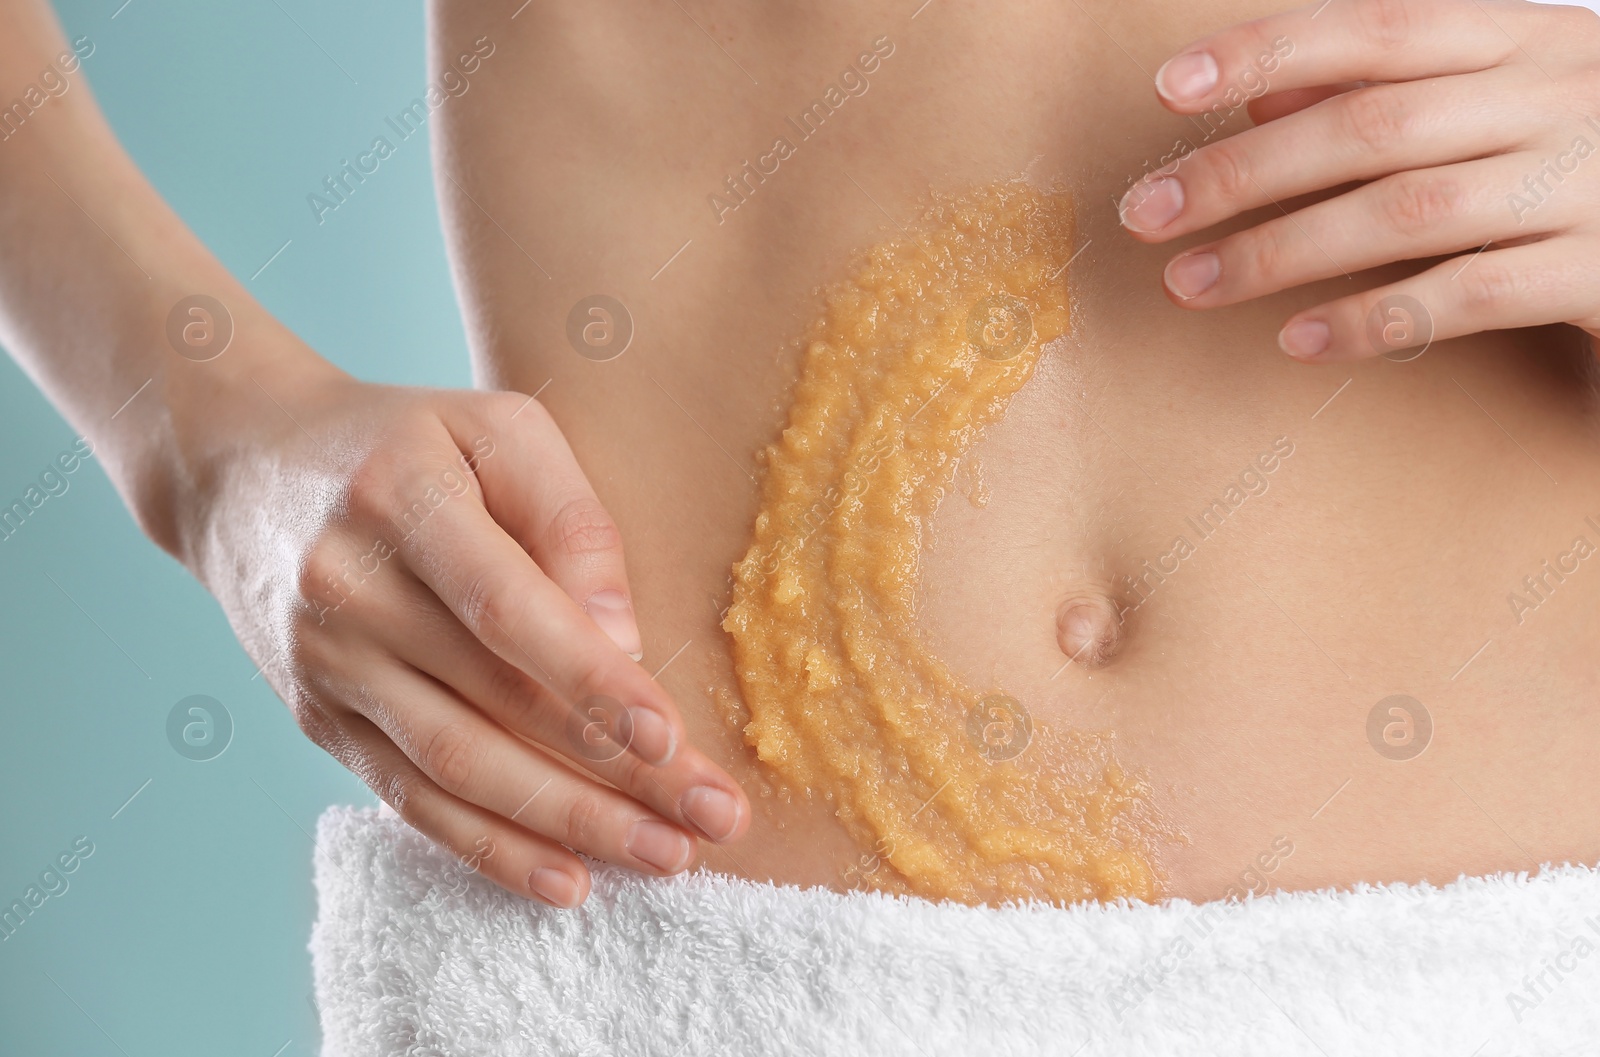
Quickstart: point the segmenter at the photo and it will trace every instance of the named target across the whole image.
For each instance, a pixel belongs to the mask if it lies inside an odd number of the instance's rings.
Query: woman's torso
[[[761,794],[770,778],[727,715],[738,688],[724,615],[761,499],[762,450],[778,438],[802,359],[796,340],[820,311],[818,288],[845,279],[859,250],[905,236],[930,197],[1020,178],[1072,191],[1077,218],[1072,327],[973,450],[987,502],[951,495],[932,517],[919,575],[918,635],[967,685],[1004,688],[1043,727],[1113,733],[1118,759],[1142,776],[1174,839],[1162,843],[1163,892],[1184,896],[1454,876],[1600,857],[1593,653],[1600,565],[1573,551],[1577,536],[1600,545],[1600,490],[1584,354],[1573,333],[1553,328],[1437,343],[1418,359],[1308,367],[1277,352],[1275,329],[1294,309],[1404,273],[1362,274],[1209,314],[1177,310],[1159,291],[1160,268],[1174,248],[1140,246],[1118,230],[1115,199],[1181,144],[1202,145],[1204,127],[1161,110],[1150,86],[1155,67],[1190,39],[1271,8],[1259,3],[889,4],[449,4],[433,4],[432,78],[474,49],[482,58],[432,117],[441,199],[480,384],[540,394],[624,535],[646,660],[683,707],[693,738],[749,787],[759,816],[746,841],[705,854],[713,868],[763,879],[848,888],[869,864],[822,799]],[[1064,665],[1056,618],[1064,600],[1111,584],[1128,612],[1118,653],[1104,666]],[[619,300],[634,328],[628,348],[569,341],[569,314],[595,294]],[[1427,712],[1406,743],[1405,715],[1376,705],[1404,694]],[[1242,110],[1221,131],[1249,127]]]

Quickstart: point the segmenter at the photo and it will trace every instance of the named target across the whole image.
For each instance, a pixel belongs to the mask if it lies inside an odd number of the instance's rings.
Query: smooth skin
[[[1188,46],[1162,66],[1155,77],[1159,101],[1175,113],[1196,116],[1229,103],[1228,92],[1261,83],[1258,58],[1286,39],[1294,45],[1249,110],[1258,127],[1201,148],[1132,187],[1120,206],[1125,228],[1144,242],[1167,242],[1262,207],[1279,205],[1280,216],[1172,258],[1163,276],[1169,298],[1182,308],[1201,310],[1240,303],[1303,284],[1394,262],[1448,256],[1414,277],[1310,308],[1288,319],[1278,338],[1284,352],[1307,363],[1362,359],[1390,351],[1371,339],[1371,317],[1385,299],[1403,295],[1421,304],[1432,326],[1405,323],[1436,340],[1491,330],[1567,322],[1600,336],[1600,288],[1593,265],[1600,248],[1600,150],[1600,18],[1588,9],[1503,0],[1321,0],[1300,9],[1238,25]],[[1279,202],[1359,181],[1361,186],[1292,212]]]
[[[618,532],[541,402],[519,393],[429,391],[365,384],[337,370],[271,318],[182,225],[119,149],[79,73],[0,147],[0,340],[93,445],[141,527],[217,596],[244,645],[310,737],[361,777],[408,822],[511,891],[565,907],[583,902],[590,878],[573,850],[658,875],[684,869],[695,859],[694,836],[734,841],[750,824],[750,805],[731,777],[688,742],[677,706],[634,658],[641,649]],[[1139,238],[1157,243],[1336,182],[1381,177],[1377,183],[1216,243],[1216,283],[1179,301],[1193,309],[1232,304],[1332,273],[1320,244],[1343,268],[1465,250],[1513,234],[1503,198],[1554,151],[1567,149],[1594,81],[1594,16],[1509,2],[1336,0],[1211,36],[1162,70],[1166,105],[1180,113],[1202,113],[1263,43],[1286,31],[1297,42],[1255,110],[1267,125],[1200,149],[1167,176],[1183,189],[1182,209],[1160,221],[1126,209]],[[1441,336],[1562,319],[1590,326],[1597,309],[1583,302],[1585,213],[1593,216],[1593,177],[1585,167],[1530,217],[1544,242],[1485,252],[1457,281],[1460,312],[1422,278],[1401,287],[1432,307]],[[68,48],[44,0],[0,0],[0,98],[11,99]],[[165,337],[171,307],[196,292],[221,299],[236,324],[232,346],[209,363],[181,357]],[[1328,358],[1371,354],[1363,336],[1376,291],[1298,314],[1329,329]],[[1513,42],[1535,36],[1569,63],[1533,65]],[[1211,54],[1220,87],[1177,98],[1205,60]],[[1167,274],[1172,285],[1197,263],[1194,250]],[[1400,82],[1333,93],[1355,79]],[[1389,200],[1389,183],[1414,192]]]
[[[309,737],[354,771],[409,823],[509,890],[567,908],[586,899],[590,876],[574,851],[661,876],[686,869],[696,858],[696,837],[732,841],[748,827],[750,807],[735,781],[687,742],[677,706],[635,659],[640,650],[620,538],[563,437],[539,402],[521,394],[411,389],[361,383],[333,367],[272,319],[196,240],[137,171],[102,120],[79,70],[0,146],[0,340],[96,449],[139,524],[219,599],[238,636]],[[0,0],[0,98],[13,99],[70,48],[43,0]],[[172,306],[197,291],[218,298],[231,313],[236,333],[223,355],[203,363],[179,354],[165,336]]]

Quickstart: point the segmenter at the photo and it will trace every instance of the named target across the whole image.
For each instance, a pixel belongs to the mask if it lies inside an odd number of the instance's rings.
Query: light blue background
[[[314,910],[310,865],[315,819],[329,802],[373,802],[364,787],[304,738],[235,640],[218,607],[186,572],[141,536],[94,460],[0,547],[0,905],[11,903],[80,835],[95,845],[62,894],[48,900],[0,949],[0,1055],[177,1056],[304,1057],[319,1048],[306,943]],[[404,142],[348,203],[317,225],[305,197],[384,130],[383,120],[421,93],[425,80],[421,4],[302,0],[130,0],[58,0],[68,36],[88,35],[96,46],[84,69],[115,130],[148,177],[228,268],[283,320],[330,359],[365,379],[432,385],[470,385],[465,346],[446,267],[423,136]],[[8,358],[0,362],[0,506],[18,498],[75,435]],[[207,763],[183,759],[166,741],[165,718],[175,702],[195,693],[223,702],[236,726],[227,751]],[[253,281],[250,277],[288,240],[289,247]]]
[[[314,907],[309,868],[315,820],[325,804],[372,801],[365,788],[305,739],[235,641],[218,608],[182,569],[141,537],[94,461],[0,546],[0,904],[10,904],[80,835],[95,845],[64,893],[46,902],[0,950],[0,1055],[302,1057],[319,1051],[306,944]],[[69,36],[88,35],[96,46],[84,69],[115,129],[151,180],[224,263],[276,314],[325,355],[362,378],[413,384],[469,385],[465,347],[444,261],[423,136],[406,141],[349,202],[317,225],[304,199],[342,162],[384,132],[383,120],[420,94],[424,83],[422,6],[352,0],[225,0],[58,0]],[[0,357],[0,506],[18,497],[75,435],[15,366]],[[217,759],[192,763],[169,747],[164,725],[171,706],[190,694],[207,694],[223,702],[235,722],[232,743]],[[256,278],[250,278],[287,240],[290,246]]]

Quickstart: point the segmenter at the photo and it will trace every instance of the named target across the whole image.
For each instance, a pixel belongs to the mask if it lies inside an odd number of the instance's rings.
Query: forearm
[[[334,371],[272,319],[186,228],[124,153],[94,103],[78,60],[92,42],[65,40],[44,0],[0,0],[0,107],[0,188],[0,340],[81,434],[87,436],[139,522],[158,543],[176,554],[183,549],[180,526],[185,495],[204,487],[204,452],[216,449],[221,435],[272,405],[256,387],[286,375]],[[212,359],[206,347],[178,351],[168,337],[168,317],[179,301],[196,294],[209,295],[225,306],[234,331],[225,353]]]

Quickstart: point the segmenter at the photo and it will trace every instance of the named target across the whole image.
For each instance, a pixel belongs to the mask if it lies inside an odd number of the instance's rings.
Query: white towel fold
[[[1318,1055],[1488,1057],[1600,1054],[1600,874],[1584,866],[1461,880],[1442,888],[1400,885],[1278,895],[1239,903],[983,908],[763,885],[703,873],[661,881],[596,864],[591,900],[577,912],[555,911],[499,890],[397,820],[372,810],[333,808],[320,819],[315,868],[320,911],[311,942],[326,1057],[481,1057],[485,1055],[907,1055]]]

